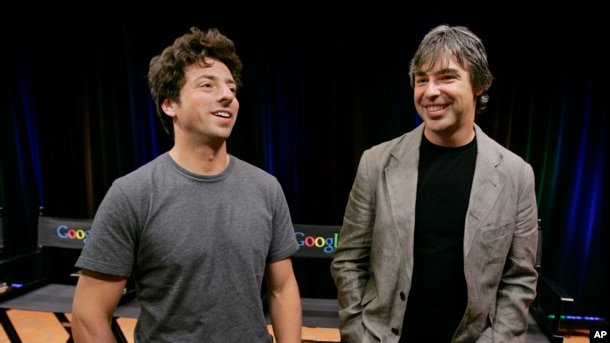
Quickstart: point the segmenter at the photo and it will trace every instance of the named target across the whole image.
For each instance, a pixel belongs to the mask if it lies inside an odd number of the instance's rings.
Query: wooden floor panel
[[[69,336],[65,329],[52,313],[46,312],[15,310],[8,310],[7,313],[13,324],[23,343],[63,343],[67,341]],[[136,321],[135,319],[127,318],[119,318],[117,321],[121,327],[129,343],[133,343],[133,331]],[[0,329],[0,343],[10,343],[10,342],[4,330]],[[71,314],[66,314],[67,319],[71,318]]]
[[[23,343],[63,343],[67,341],[68,335],[61,324],[52,313],[31,311],[15,310],[8,310],[7,314],[11,320]],[[303,342],[339,342],[339,336],[338,331],[334,329],[318,328],[309,328],[305,327],[303,330]],[[136,320],[129,318],[119,318],[118,322],[122,329],[129,343],[133,343],[133,330]],[[564,338],[564,343],[589,343],[588,333],[584,332],[575,332],[574,334]],[[10,343],[4,331],[0,328],[0,343]],[[65,315],[70,319],[70,314]]]

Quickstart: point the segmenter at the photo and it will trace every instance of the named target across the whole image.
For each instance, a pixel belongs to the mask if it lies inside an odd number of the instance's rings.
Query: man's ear
[[[479,88],[475,88],[474,91],[475,96],[478,97],[482,95],[485,91],[485,88],[481,87]]]
[[[171,117],[174,117],[175,115],[175,108],[177,105],[175,102],[167,98],[165,98],[162,103],[161,106],[162,110],[166,113],[165,114]]]

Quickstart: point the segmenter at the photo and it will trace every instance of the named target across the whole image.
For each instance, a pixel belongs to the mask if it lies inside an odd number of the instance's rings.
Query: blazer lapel
[[[482,220],[490,210],[492,206],[501,193],[503,187],[496,168],[501,163],[502,157],[500,153],[491,144],[490,139],[479,127],[475,125],[477,144],[477,155],[475,171],[466,220],[465,225],[464,239],[465,245],[465,253],[468,255],[474,235],[483,224]]]
[[[385,186],[388,194],[389,205],[393,222],[396,229],[396,244],[398,248],[411,250],[413,241],[415,210],[415,205],[417,189],[417,181],[419,154],[419,149],[423,132],[423,124],[404,136],[390,152],[391,159],[384,171],[386,182]],[[411,269],[407,268],[409,274]]]

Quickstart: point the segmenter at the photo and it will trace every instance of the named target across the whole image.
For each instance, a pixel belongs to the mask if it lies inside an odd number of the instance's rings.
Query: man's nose
[[[235,94],[231,87],[227,85],[224,85],[220,87],[219,91],[219,95],[220,99],[225,100],[232,100],[235,98]]]
[[[424,91],[425,96],[430,97],[438,96],[440,93],[440,88],[439,88],[437,83],[435,82],[428,82],[428,84],[426,86],[425,93]]]

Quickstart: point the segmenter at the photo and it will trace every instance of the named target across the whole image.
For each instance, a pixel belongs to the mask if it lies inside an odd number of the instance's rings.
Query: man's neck
[[[200,147],[196,149],[186,149],[175,145],[169,152],[170,157],[179,165],[183,168],[193,173],[203,175],[216,175],[222,173],[228,166],[230,158],[226,150],[226,144],[224,144],[217,150],[207,147]]]

